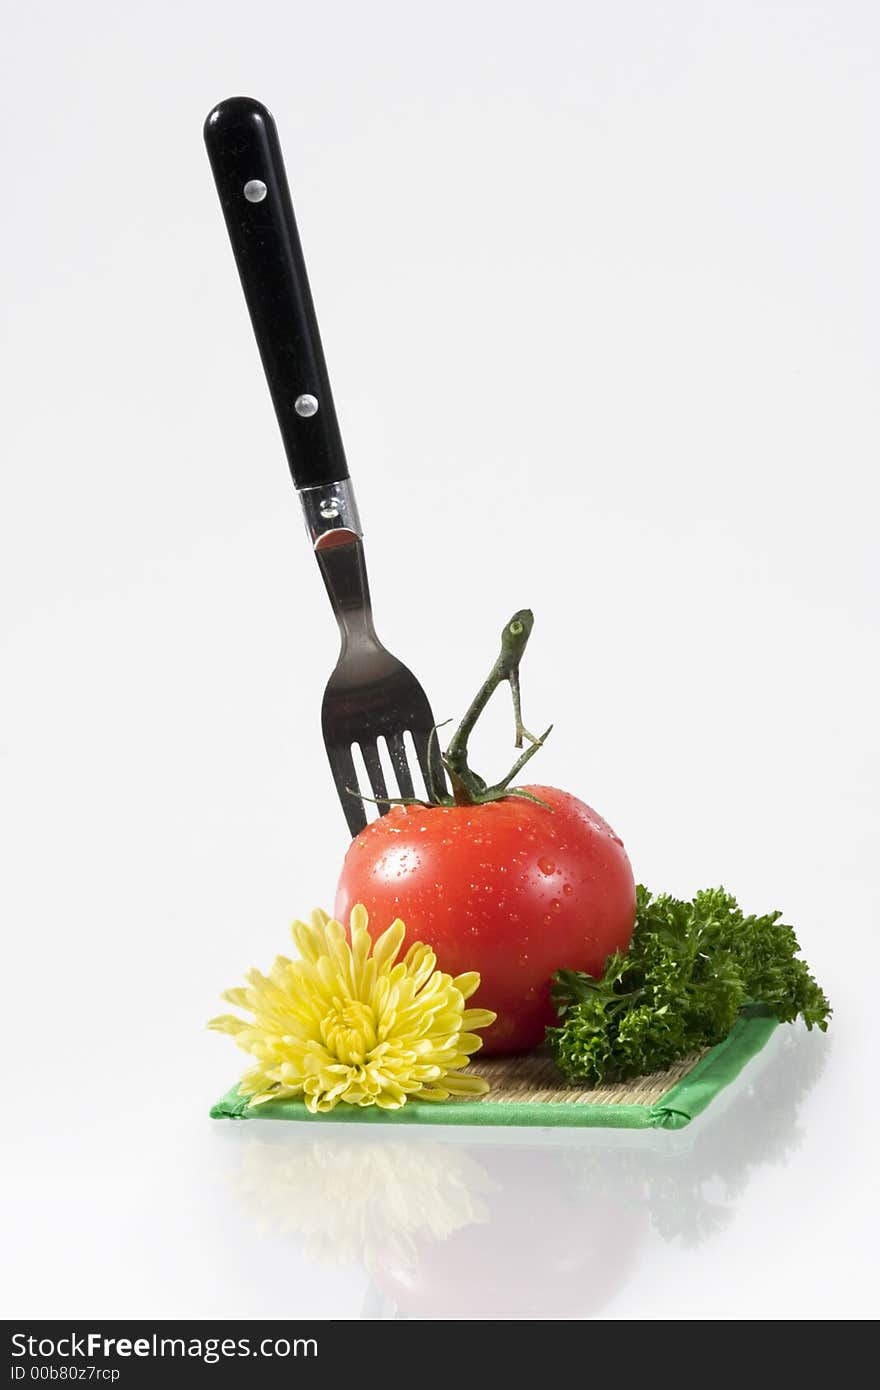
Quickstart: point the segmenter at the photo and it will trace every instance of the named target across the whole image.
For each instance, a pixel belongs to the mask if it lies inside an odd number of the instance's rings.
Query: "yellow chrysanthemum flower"
[[[301,959],[277,958],[268,977],[253,969],[246,976],[249,986],[224,992],[225,1000],[253,1014],[253,1023],[228,1014],[214,1019],[208,1027],[231,1034],[257,1061],[241,1080],[238,1090],[255,1105],[283,1097],[301,1096],[311,1113],[326,1113],[340,1103],[397,1110],[412,1096],[431,1101],[486,1093],[489,1085],[480,1077],[461,1074],[483,1041],[473,1030],[491,1025],[497,1015],[487,1010],[463,1007],[481,981],[476,971],[453,977],[436,970],[436,954],[423,943],[414,943],[397,964],[406,929],[398,918],[373,944],[369,935],[367,909],[358,904],[350,914],[351,945],[341,924],[317,909],[310,924],[298,921],[291,928]]]

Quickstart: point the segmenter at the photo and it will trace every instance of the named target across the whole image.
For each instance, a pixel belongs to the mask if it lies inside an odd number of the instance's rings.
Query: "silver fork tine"
[[[357,795],[359,788],[356,770],[350,747],[338,744],[326,746],[332,773],[351,835],[355,837],[368,824],[364,805]]]
[[[406,754],[406,750],[402,733],[386,735],[386,742],[398,785],[399,793],[402,798],[413,798],[416,794]]]
[[[388,795],[383,771],[379,757],[377,743],[362,742],[360,746],[374,798],[376,798],[380,815],[386,814],[390,809],[387,799]]]

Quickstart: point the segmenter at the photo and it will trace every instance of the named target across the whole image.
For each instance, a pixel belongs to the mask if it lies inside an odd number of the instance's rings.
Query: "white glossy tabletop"
[[[865,1206],[872,1152],[861,1152],[838,1053],[804,1034],[777,1035],[748,1076],[688,1130],[676,1134],[367,1127],[311,1124],[207,1122],[187,1096],[114,1102],[83,1087],[72,1104],[60,1099],[20,1118],[11,1171],[15,1199],[6,1226],[17,1263],[3,1302],[10,1313],[119,1316],[624,1318],[864,1316],[873,1312],[873,1215]]]

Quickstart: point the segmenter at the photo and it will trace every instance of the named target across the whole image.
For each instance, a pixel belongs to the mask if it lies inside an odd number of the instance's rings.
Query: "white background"
[[[841,1317],[875,1314],[869,1262],[876,1226],[877,780],[878,135],[880,115],[880,16],[870,3],[260,3],[37,3],[7,8],[2,62],[3,494],[0,527],[4,1151],[4,1311],[8,1316],[290,1316]],[[538,619],[523,675],[526,722],[556,724],[539,776],[582,795],[620,831],[642,882],[683,893],[723,880],[751,910],[783,907],[837,1010],[828,1038],[785,1029],[736,1089],[681,1136],[349,1130],[211,1123],[206,1109],[242,1066],[229,1040],[202,1031],[224,988],[286,947],[288,920],[331,898],[346,841],[318,730],[319,699],[336,652],[336,629],[308,551],[202,145],[201,120],[216,101],[241,91],[267,101],[278,121],[367,542],[378,630],[428,686],[438,719],[462,712],[514,607],[531,604]],[[487,772],[509,757],[510,719],[500,706],[482,748]]]

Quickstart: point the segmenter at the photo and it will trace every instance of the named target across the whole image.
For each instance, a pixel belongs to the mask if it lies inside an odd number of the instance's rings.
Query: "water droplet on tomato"
[[[569,883],[563,884],[563,893],[567,896],[571,895],[573,891],[572,885]]]
[[[549,876],[555,873],[555,864],[545,856],[543,856],[538,859],[538,867],[542,874]]]
[[[551,910],[558,913],[561,909],[561,902],[557,899],[553,899],[550,904]]]
[[[552,920],[551,915],[547,913],[543,918],[543,923],[546,925],[550,925]]]

